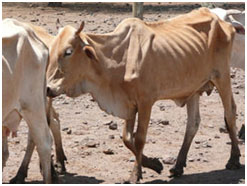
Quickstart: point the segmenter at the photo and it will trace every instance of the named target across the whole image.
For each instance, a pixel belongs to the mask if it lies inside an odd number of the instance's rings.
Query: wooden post
[[[134,2],[132,6],[132,9],[133,17],[136,17],[140,19],[143,19],[143,2]]]

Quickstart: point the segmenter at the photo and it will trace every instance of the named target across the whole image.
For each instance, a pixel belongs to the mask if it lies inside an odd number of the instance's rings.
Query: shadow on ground
[[[66,173],[63,175],[59,175],[59,179],[54,183],[57,184],[99,184],[104,182],[104,180],[100,180],[95,178],[95,177],[82,176],[75,173]],[[43,184],[43,181],[40,181],[35,180],[31,181],[26,181],[25,184]],[[4,183],[2,184],[6,184],[8,183]]]
[[[66,184],[77,184],[81,183],[86,184],[98,184],[104,182],[104,180],[100,180],[95,178],[95,177],[82,176],[75,173],[67,173],[63,175],[60,175],[59,178],[59,183]]]
[[[148,182],[145,182],[145,184],[192,184],[233,184],[244,183],[245,177],[245,166],[243,165],[240,169],[236,170],[229,170],[225,169],[208,172],[195,174],[190,174],[184,175],[180,177],[171,179],[170,181],[161,180],[159,179]]]

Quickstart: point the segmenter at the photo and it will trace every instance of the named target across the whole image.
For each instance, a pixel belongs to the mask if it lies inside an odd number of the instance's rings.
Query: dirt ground
[[[241,158],[240,159],[242,166],[239,170],[226,170],[225,166],[230,156],[230,140],[228,134],[220,132],[220,128],[224,126],[224,112],[217,90],[209,96],[202,94],[200,102],[201,122],[199,130],[193,142],[188,155],[187,166],[184,170],[184,175],[178,178],[169,178],[169,170],[175,162],[166,163],[167,159],[175,159],[182,144],[186,125],[186,108],[177,107],[172,101],[157,101],[153,107],[147,139],[144,152],[147,156],[156,157],[163,163],[164,169],[160,175],[143,167],[143,179],[141,183],[234,183],[245,183],[245,143],[240,141]],[[67,173],[59,176],[59,183],[120,183],[128,178],[134,164],[134,156],[124,145],[121,138],[122,134],[122,120],[107,114],[100,110],[96,102],[88,95],[83,95],[73,100],[63,95],[55,98],[54,105],[60,116],[63,144],[68,161],[66,165]],[[85,32],[106,33],[111,31],[124,19],[131,16],[131,4],[125,3],[64,3],[62,7],[51,8],[47,7],[47,3],[2,3],[2,18],[14,18],[20,21],[30,22],[43,27],[51,34],[57,34],[56,22],[57,18],[63,26],[69,24],[77,28],[81,22],[85,20]],[[2,176],[2,182],[7,183],[16,173],[24,155],[26,146],[28,129],[24,120],[20,126],[17,138],[9,138],[10,156]],[[193,10],[201,5],[194,3],[150,3],[145,6],[144,21],[154,21],[169,18]],[[245,122],[245,94],[244,71],[237,69],[232,69],[232,84],[235,101],[237,105],[237,123],[238,131]],[[31,162],[26,183],[42,183],[42,177],[40,173],[37,152],[35,151]],[[244,4],[218,4],[222,7],[244,9]],[[117,127],[110,129],[108,123],[115,123]],[[88,141],[95,144],[93,148],[87,147]],[[105,154],[104,151],[109,149],[113,154]]]

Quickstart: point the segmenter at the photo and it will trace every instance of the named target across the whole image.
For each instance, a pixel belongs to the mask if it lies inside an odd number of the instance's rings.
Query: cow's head
[[[227,10],[220,8],[219,8],[210,9],[210,11],[214,13],[220,18],[225,21],[230,22],[235,29],[236,31],[236,33],[243,35],[245,34],[245,11],[241,11],[236,9],[231,9]]]
[[[47,73],[48,84],[47,95],[51,97],[57,96],[64,93],[72,97],[79,96],[83,91],[83,81],[87,73],[90,73],[90,68],[95,61],[97,61],[94,48],[87,42],[87,35],[81,32],[84,26],[84,22],[83,21],[78,30],[70,26],[67,26],[60,30],[58,34],[54,40],[50,48],[50,61]]]

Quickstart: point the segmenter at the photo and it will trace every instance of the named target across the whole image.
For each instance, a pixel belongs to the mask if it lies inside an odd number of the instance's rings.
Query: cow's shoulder
[[[137,30],[141,30],[145,28],[146,27],[146,23],[143,21],[137,18],[128,18],[124,20],[116,27],[116,29],[114,31],[115,33],[120,32],[126,31],[126,32],[130,30],[134,31]]]

